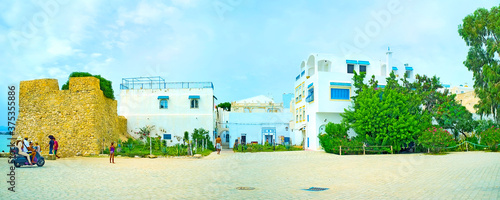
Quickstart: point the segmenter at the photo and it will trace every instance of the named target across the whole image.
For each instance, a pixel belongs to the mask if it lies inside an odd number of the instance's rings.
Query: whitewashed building
[[[155,127],[151,134],[153,136],[161,136],[169,141],[168,145],[179,143],[175,136],[183,137],[185,131],[192,133],[195,128],[202,128],[209,131],[212,142],[215,136],[214,128],[215,126],[214,115],[214,88],[212,82],[166,82],[162,77],[139,77],[137,78],[123,78],[120,87],[120,96],[119,113],[127,118],[127,130],[131,135],[135,136],[139,129],[147,125],[154,125]]]
[[[286,142],[291,143],[294,141],[290,136],[289,121],[293,115],[288,110],[283,108],[283,103],[277,103],[271,98],[261,95],[259,96],[253,97],[237,101],[231,103],[231,112],[219,110],[219,120],[218,129],[222,139],[223,148],[233,148],[236,139],[240,143],[246,143],[244,144],[254,143],[263,144],[267,142],[271,144],[282,144]]]
[[[312,54],[305,60],[301,62],[299,74],[296,77],[294,98],[291,104],[291,110],[293,114],[292,136],[296,138],[300,138],[305,149],[312,150],[321,150],[317,135],[324,132],[327,122],[340,123],[342,119],[340,115],[347,108],[352,105],[351,98],[355,93],[352,79],[354,70],[358,73],[362,72],[366,72],[366,82],[374,75],[378,81],[379,87],[385,87],[387,77],[392,71],[399,79],[407,73],[407,77],[411,82],[414,77],[413,67],[399,62],[392,59],[392,52],[388,49],[385,61],[375,60],[360,56],[356,57],[342,58],[327,54]],[[350,129],[349,134],[354,136],[354,132]]]

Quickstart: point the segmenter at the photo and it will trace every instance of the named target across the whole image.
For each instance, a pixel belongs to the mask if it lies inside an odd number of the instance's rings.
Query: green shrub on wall
[[[93,75],[87,72],[72,72],[69,77],[88,77],[92,76],[99,79],[100,81],[100,89],[102,90],[105,97],[115,100],[114,94],[114,92],[112,88],[112,82],[104,78],[99,75]],[[64,84],[63,84],[61,89],[64,90],[68,90],[69,88],[69,80]]]

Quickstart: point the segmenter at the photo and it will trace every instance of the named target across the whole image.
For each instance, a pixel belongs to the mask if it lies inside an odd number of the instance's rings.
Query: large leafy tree
[[[472,115],[466,108],[455,100],[455,94],[448,95],[447,89],[444,93],[439,96],[438,102],[434,116],[436,120],[440,126],[446,129],[451,129],[456,139],[460,133],[465,137],[467,137],[466,132],[472,132],[475,125]]]
[[[498,124],[500,121],[500,117],[497,112],[500,108],[500,44],[500,7],[494,7],[489,10],[483,8],[477,9],[474,13],[467,16],[463,19],[463,24],[459,25],[458,30],[459,34],[464,40],[469,48],[467,58],[464,63],[468,70],[473,72],[474,84],[475,93],[480,100],[475,106],[479,115],[492,115]]]
[[[354,106],[346,109],[343,115],[344,121],[348,123],[360,137],[364,137],[366,142],[373,145],[390,145],[396,147],[402,147],[417,139],[425,128],[429,127],[431,123],[431,115],[423,111],[421,107],[422,97],[410,87],[404,87],[399,84],[393,72],[387,79],[387,86],[383,89],[379,88],[373,76],[368,85],[360,83],[354,86],[362,88],[356,88],[359,92],[354,101]],[[359,82],[359,77],[356,73],[352,80]],[[395,148],[396,153],[400,148]]]

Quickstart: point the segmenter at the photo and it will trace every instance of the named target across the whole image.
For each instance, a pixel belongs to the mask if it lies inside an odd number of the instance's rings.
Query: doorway
[[[273,143],[273,135],[265,135],[265,142],[266,142],[272,145]]]

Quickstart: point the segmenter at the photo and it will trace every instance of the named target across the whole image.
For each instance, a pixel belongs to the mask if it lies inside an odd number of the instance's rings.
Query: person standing
[[[110,163],[113,163],[114,165],[114,150],[115,152],[114,142],[111,142],[110,151]]]
[[[47,136],[50,138],[49,144],[46,146],[49,146],[49,154],[53,154],[54,139],[55,138],[51,135]]]
[[[220,154],[221,148],[221,139],[219,135],[218,138],[216,140],[216,145],[217,151],[218,153],[216,154]]]
[[[58,146],[58,142],[57,142],[55,137],[53,137],[54,145],[54,154],[57,158],[61,158],[57,155]]]

